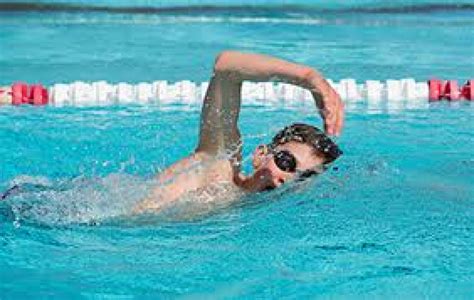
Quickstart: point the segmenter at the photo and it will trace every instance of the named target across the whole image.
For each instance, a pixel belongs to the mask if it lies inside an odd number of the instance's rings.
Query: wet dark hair
[[[280,145],[293,141],[307,144],[313,148],[316,155],[321,155],[324,159],[326,164],[334,161],[343,153],[339,148],[326,134],[316,127],[301,123],[295,123],[282,129],[273,137],[272,141],[268,146],[272,149]]]

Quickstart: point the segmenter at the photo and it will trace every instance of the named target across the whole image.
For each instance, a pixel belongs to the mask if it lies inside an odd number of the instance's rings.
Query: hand
[[[338,94],[325,79],[318,75],[313,82],[313,86],[316,88],[311,89],[312,94],[318,108],[321,116],[324,122],[324,128],[326,133],[330,135],[340,135],[341,131],[344,124],[344,106],[339,95]]]

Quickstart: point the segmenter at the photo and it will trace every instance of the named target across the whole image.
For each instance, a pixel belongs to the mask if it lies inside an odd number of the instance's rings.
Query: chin
[[[257,192],[271,190],[277,188],[272,184],[271,183],[272,181],[270,175],[271,177],[270,172],[268,169],[264,168],[260,168],[255,170],[251,177],[252,186],[254,191],[259,191]]]

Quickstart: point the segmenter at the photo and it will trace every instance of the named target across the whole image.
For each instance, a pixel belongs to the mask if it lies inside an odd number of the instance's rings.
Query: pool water
[[[183,205],[167,216],[127,217],[127,213],[151,185],[153,175],[194,149],[197,139],[200,108],[192,106],[123,106],[76,108],[0,107],[0,191],[18,185],[22,189],[0,202],[0,298],[176,298],[328,298],[332,297],[445,298],[469,299],[474,292],[474,154],[474,106],[467,101],[436,103],[410,109],[372,108],[363,103],[348,108],[343,135],[336,140],[345,153],[328,172],[312,180],[246,198],[230,207],[207,206],[191,217]],[[209,75],[215,54],[229,48],[273,54],[317,67],[334,80],[350,76],[360,80],[414,77],[420,81],[432,76],[460,79],[473,77],[473,9],[447,9],[431,12],[353,12],[356,7],[380,8],[377,1],[299,6],[295,10],[267,8],[278,2],[262,1],[265,9],[236,12],[230,8],[205,12],[192,10],[148,15],[74,12],[48,13],[0,13],[0,84],[8,84],[15,80],[49,83],[89,80],[140,82],[160,79],[205,81]],[[311,104],[295,109],[243,107],[240,123],[244,141],[244,168],[249,172],[251,151],[257,144],[268,141],[282,126],[295,122],[321,123]],[[402,9],[409,2],[397,1],[391,6]]]

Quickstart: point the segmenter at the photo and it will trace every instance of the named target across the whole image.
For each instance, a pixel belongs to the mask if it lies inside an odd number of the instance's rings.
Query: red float
[[[471,100],[470,101],[474,100],[474,79],[470,79],[472,80],[468,80],[461,89],[461,96],[467,100]]]
[[[37,106],[42,105],[46,105],[48,102],[48,96],[47,91],[42,85],[38,84],[39,85],[35,85],[31,86],[30,96],[29,98],[30,102],[29,103]]]
[[[450,80],[445,82],[442,95],[441,94],[442,98],[452,101],[459,100],[460,96],[460,94],[457,81],[455,80]]]
[[[42,90],[43,99],[41,100],[43,100],[42,105],[47,105],[49,102],[49,96],[48,91],[47,89],[43,87]]]
[[[428,81],[429,89],[429,101],[431,102],[438,101],[441,99],[442,93],[441,94],[442,85],[441,80],[437,79],[431,79]]]
[[[27,84],[21,82],[17,82],[12,85],[12,105],[20,105],[28,101],[28,88]]]

